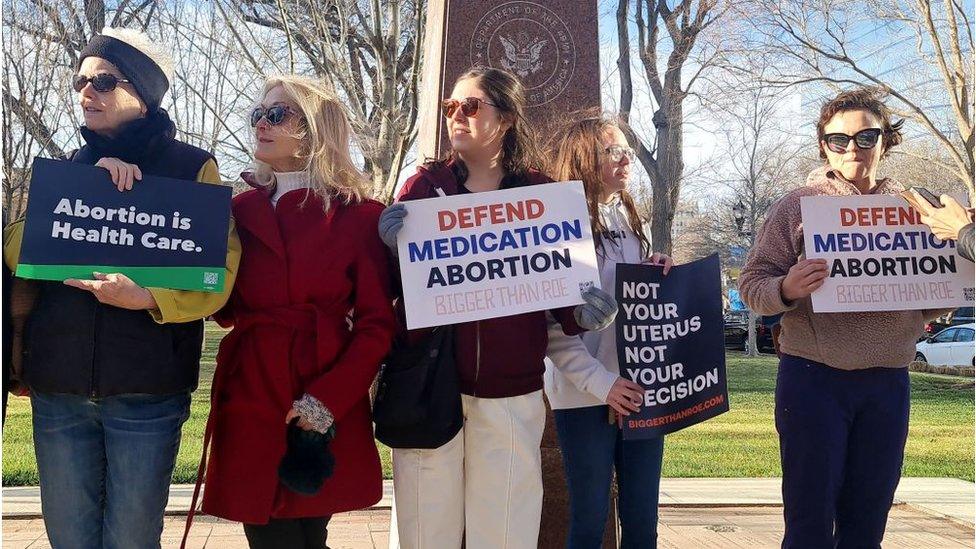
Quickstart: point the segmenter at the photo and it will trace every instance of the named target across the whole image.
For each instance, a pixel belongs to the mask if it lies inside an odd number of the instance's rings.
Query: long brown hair
[[[588,109],[571,114],[568,122],[560,126],[554,133],[550,141],[549,152],[550,161],[546,172],[557,181],[579,180],[583,182],[594,241],[598,249],[603,249],[602,235],[607,229],[599,212],[599,206],[603,192],[601,163],[606,160],[602,139],[610,129],[619,127],[615,120],[595,109]],[[639,240],[642,254],[645,258],[651,254],[651,245],[643,229],[643,223],[632,197],[625,189],[619,192],[621,201],[625,208],[628,224]]]
[[[503,187],[519,186],[528,183],[528,172],[541,166],[540,154],[536,145],[537,140],[532,128],[525,116],[526,104],[525,90],[519,79],[513,74],[504,70],[486,67],[474,67],[457,78],[455,84],[468,79],[476,79],[476,83],[503,117],[507,117],[511,123],[511,127],[504,133],[502,145],[502,164],[506,177],[503,183]],[[468,174],[466,167],[455,151],[451,151],[447,159],[431,162],[427,164],[442,164],[449,159],[453,159],[458,170],[460,179],[465,180]]]

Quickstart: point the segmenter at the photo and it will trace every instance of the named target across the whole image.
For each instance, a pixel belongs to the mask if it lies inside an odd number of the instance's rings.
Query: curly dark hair
[[[817,125],[817,131],[818,143],[823,143],[825,134],[824,128],[837,113],[860,110],[872,113],[880,122],[882,131],[882,157],[886,156],[890,149],[903,141],[901,130],[905,119],[892,122],[892,110],[882,101],[888,94],[883,88],[866,86],[842,92],[828,101],[822,106]],[[821,159],[827,160],[822,145],[819,152]]]

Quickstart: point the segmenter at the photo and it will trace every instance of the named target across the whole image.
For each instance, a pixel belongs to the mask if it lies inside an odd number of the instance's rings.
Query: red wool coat
[[[301,189],[283,194],[274,208],[263,190],[251,190],[234,198],[233,211],[242,245],[242,256],[234,290],[227,306],[216,316],[219,324],[234,327],[220,344],[214,386],[211,451],[207,468],[202,512],[236,521],[263,525],[268,519],[319,516],[367,507],[380,500],[382,493],[381,465],[373,437],[368,390],[389,347],[396,327],[391,302],[388,254],[378,235],[377,222],[383,206],[374,200],[346,206],[334,201],[328,213],[323,212],[321,200]],[[277,468],[286,450],[286,415],[294,400],[307,392],[326,405],[336,418],[336,437],[329,445],[335,457],[335,471],[316,496],[300,496],[279,485]]]

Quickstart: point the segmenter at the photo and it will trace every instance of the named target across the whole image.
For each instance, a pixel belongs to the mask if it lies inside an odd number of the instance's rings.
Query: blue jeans
[[[656,547],[658,514],[658,501],[664,438],[624,441],[618,426],[608,424],[608,406],[593,406],[582,408],[554,410],[555,421],[569,488],[571,520],[567,544],[568,549],[596,549],[601,547],[609,510],[609,495],[614,469],[618,480],[618,510],[621,526],[620,549],[638,548],[645,549]]]
[[[783,479],[785,533],[782,545],[783,549],[880,549],[888,515],[900,477],[908,431],[910,402],[910,382],[907,368],[875,368],[846,371],[790,355],[783,355],[780,362],[775,395],[775,422],[779,437]]]
[[[124,394],[92,400],[79,395],[35,393],[31,395],[34,443],[40,479],[42,511],[49,540],[53,548],[89,549],[114,548],[139,549],[160,547],[163,518],[183,424],[189,417],[190,393],[165,395]]]

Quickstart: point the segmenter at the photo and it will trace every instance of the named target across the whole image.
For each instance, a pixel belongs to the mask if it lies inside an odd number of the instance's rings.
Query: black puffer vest
[[[147,312],[117,308],[99,303],[90,292],[73,288],[58,282],[40,282],[40,291],[26,328],[24,366],[24,377],[31,389],[39,392],[80,394],[95,398],[127,393],[167,394],[195,389],[198,381],[199,362],[203,340],[203,321],[158,325]],[[153,116],[137,121],[114,139],[108,140],[82,128],[87,144],[72,155],[70,161],[94,165],[102,157],[115,157],[138,165],[143,174],[195,181],[204,164],[214,157],[206,151],[175,140],[175,127],[163,110]]]

